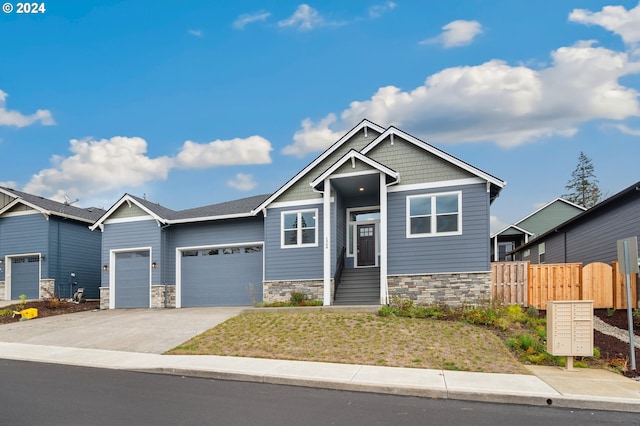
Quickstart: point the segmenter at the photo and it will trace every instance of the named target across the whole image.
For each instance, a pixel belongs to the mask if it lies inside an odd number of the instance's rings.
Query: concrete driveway
[[[246,307],[210,307],[206,308],[97,310],[42,318],[36,320],[13,323],[0,326],[0,342],[58,346],[160,354],[215,326],[240,313]]]

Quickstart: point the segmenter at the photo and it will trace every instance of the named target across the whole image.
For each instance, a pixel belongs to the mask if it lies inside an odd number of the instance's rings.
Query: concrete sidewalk
[[[531,367],[532,375],[493,374],[442,370],[417,369],[247,358],[234,357],[167,355],[14,343],[0,343],[0,358],[26,361],[188,376],[196,377],[312,387],[437,398],[602,410],[640,412],[640,383],[605,370],[579,369],[571,372],[555,367]]]
[[[355,365],[327,363],[212,356],[160,355],[175,346],[241,312],[245,308],[186,308],[169,310],[132,309],[128,310],[101,310],[41,318],[37,320],[6,324],[0,327],[0,358],[16,360],[189,376],[324,388],[440,398],[590,409],[640,412],[640,383],[608,371],[592,369],[577,369],[570,371],[555,367],[529,367],[533,375],[517,375]]]

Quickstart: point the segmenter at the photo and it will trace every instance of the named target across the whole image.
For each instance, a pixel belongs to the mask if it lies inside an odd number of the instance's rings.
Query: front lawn
[[[214,355],[278,359],[387,366],[456,370],[499,373],[530,374],[515,358],[499,337],[486,328],[455,321],[445,321],[388,316],[381,316],[371,313],[343,312],[298,312],[247,313],[237,316],[173,349],[167,354]]]

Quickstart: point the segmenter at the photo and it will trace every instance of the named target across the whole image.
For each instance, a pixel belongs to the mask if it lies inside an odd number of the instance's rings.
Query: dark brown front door
[[[375,255],[376,257],[375,248],[375,224],[357,225],[357,233],[358,237],[357,242],[358,253],[357,262],[357,266],[370,266],[375,265]]]

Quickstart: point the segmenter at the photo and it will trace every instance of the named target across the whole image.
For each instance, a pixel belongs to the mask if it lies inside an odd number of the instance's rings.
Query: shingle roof
[[[52,215],[64,217],[70,217],[80,219],[84,221],[93,223],[105,213],[105,210],[96,207],[82,208],[59,202],[35,195],[5,187],[0,187],[6,191],[13,194],[18,198],[23,200],[46,211]]]
[[[168,222],[187,222],[193,220],[208,218],[214,218],[223,216],[249,214],[252,213],[253,209],[259,205],[272,194],[266,194],[260,195],[209,205],[188,209],[176,211],[139,197],[129,194],[125,195],[129,197],[162,219]]]

